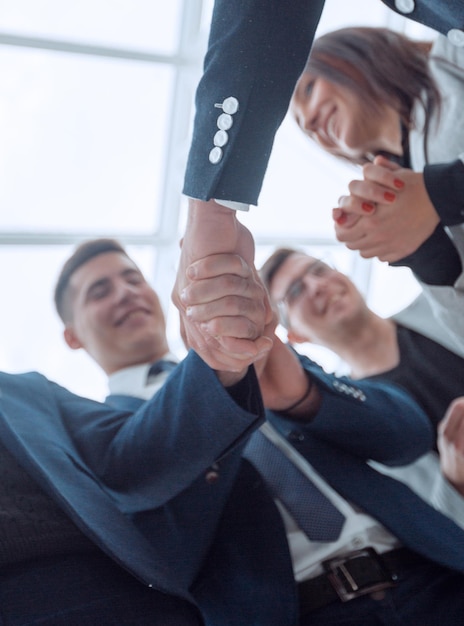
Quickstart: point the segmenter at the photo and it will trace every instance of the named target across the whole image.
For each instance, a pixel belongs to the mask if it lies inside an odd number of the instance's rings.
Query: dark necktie
[[[292,461],[261,432],[257,431],[250,440],[245,450],[244,456],[253,464],[266,482],[273,495],[281,501],[310,540],[317,541],[335,541],[339,537],[345,518],[330,501],[295,465]]]
[[[147,384],[149,384],[155,377],[164,372],[171,372],[178,364],[169,360],[162,359],[153,363],[149,369],[147,376]]]
[[[460,571],[464,571],[464,530],[451,520],[428,504],[404,484],[373,469],[364,460],[332,447],[307,435],[301,445],[297,445],[303,455],[309,459],[312,465],[340,495],[359,506],[389,529],[404,545],[433,561]]]

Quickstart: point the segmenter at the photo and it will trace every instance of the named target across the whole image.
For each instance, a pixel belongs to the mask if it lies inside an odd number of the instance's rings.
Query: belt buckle
[[[346,602],[363,595],[369,594],[395,586],[397,577],[396,575],[391,573],[382,560],[381,556],[372,548],[366,548],[351,552],[342,556],[326,560],[322,564],[327,574],[328,579],[342,602]],[[368,558],[376,575],[379,579],[372,582],[360,583],[355,580],[353,573],[349,571],[349,563],[360,558]]]

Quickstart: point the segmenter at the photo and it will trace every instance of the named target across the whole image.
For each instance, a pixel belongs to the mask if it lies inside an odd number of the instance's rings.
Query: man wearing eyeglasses
[[[367,419],[362,417],[374,390],[369,381],[356,381],[328,374],[308,359],[300,357],[276,338],[263,373],[261,364],[256,365],[267,413],[267,422],[251,438],[243,456],[255,465],[263,481],[274,496],[284,525],[300,600],[300,622],[291,617],[291,590],[275,589],[281,602],[289,602],[285,619],[281,616],[276,619],[275,605],[258,603],[257,616],[273,606],[264,624],[373,626],[378,623],[401,624],[406,620],[423,625],[436,626],[444,619],[449,624],[460,624],[463,610],[459,607],[464,580],[455,572],[435,569],[432,563],[445,554],[435,543],[436,538],[449,542],[453,556],[459,555],[464,515],[464,500],[458,485],[452,486],[440,475],[439,466],[427,453],[407,466],[388,458],[392,443],[376,426],[377,419],[385,418],[407,448],[417,445],[416,435],[408,435],[403,420],[408,414],[405,405],[396,412],[385,412],[383,401],[377,396],[378,414]],[[249,580],[240,609],[258,594],[259,585],[252,573],[257,568],[259,552],[249,539],[250,528],[240,525],[242,539],[228,554],[231,571],[213,550],[211,566],[221,572],[213,584],[199,586],[209,624],[221,624],[221,607],[230,606],[237,580]],[[222,254],[196,262],[193,282],[185,298],[192,322],[201,323],[214,309],[224,286],[220,280],[226,266]],[[334,270],[307,257],[293,277],[291,296],[298,300],[308,280],[325,278]],[[460,421],[463,402],[451,406],[442,436],[447,440]],[[398,585],[390,589],[381,571],[390,558],[401,558],[394,577]],[[277,532],[278,519],[268,523],[254,522],[255,538]],[[425,544],[431,548],[425,561],[416,561],[407,550],[405,563],[400,545],[420,554]],[[447,529],[439,529],[444,516],[462,528],[452,539]],[[250,617],[236,609],[227,624],[254,623]],[[246,508],[251,515],[264,505],[257,496]],[[425,522],[428,536],[415,543],[420,533],[416,521]],[[281,567],[278,574],[274,564],[271,571],[276,584],[283,581]],[[321,495],[330,501],[337,513],[330,514],[322,502]],[[432,508],[440,511],[439,517],[426,521]],[[397,386],[384,384],[390,394],[400,390]],[[282,456],[294,469],[293,473],[285,469]],[[301,368],[308,378],[306,385],[300,381]],[[378,576],[383,580],[379,587],[370,585]],[[311,512],[301,513],[305,503],[310,505]],[[282,552],[279,562],[282,566],[287,557]],[[307,526],[311,519],[319,528]],[[337,527],[336,518],[345,520]],[[388,456],[379,462],[378,454]]]
[[[455,398],[464,394],[464,355],[460,354],[447,330],[436,321],[424,297],[420,296],[408,307],[390,319],[380,317],[370,309],[354,283],[344,274],[336,270],[330,264],[294,249],[282,248],[277,250],[267,259],[260,272],[273,304],[277,307],[281,323],[286,329],[289,342],[294,345],[308,342],[328,348],[337,354],[348,365],[351,377],[356,379],[367,378],[392,381],[407,389],[426,412],[435,425],[440,421],[449,405]]]
[[[277,307],[281,323],[286,329],[289,342],[294,345],[308,342],[328,348],[338,355],[349,367],[351,378],[393,382],[406,389],[422,407],[439,433],[438,444],[442,472],[447,481],[463,494],[464,460],[460,452],[464,443],[464,438],[458,427],[444,434],[446,427],[442,419],[451,404],[459,397],[464,396],[464,357],[458,353],[446,329],[437,322],[425,298],[420,296],[407,308],[390,319],[381,318],[370,309],[359,291],[349,278],[326,263],[295,249],[282,248],[275,251],[261,267],[261,275],[270,295],[272,303]],[[438,459],[432,455],[420,463],[427,483],[439,469]]]

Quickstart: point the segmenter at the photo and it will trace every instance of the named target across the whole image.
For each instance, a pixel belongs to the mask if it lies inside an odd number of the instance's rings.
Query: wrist
[[[219,380],[225,388],[233,386],[237,384],[246,376],[248,370],[248,366],[246,368],[240,371],[224,371],[216,370],[216,374]]]
[[[232,220],[236,218],[236,211],[221,204],[220,204],[213,199],[207,200],[202,200],[191,198],[189,200],[189,215],[193,220],[198,218],[203,219],[203,216],[210,217],[213,210],[215,214],[220,214]]]
[[[307,381],[307,386],[306,390],[302,396],[296,401],[292,404],[286,408],[280,410],[279,412],[289,413],[295,410],[307,400],[311,393],[313,385],[312,381],[311,381],[308,376]]]
[[[305,371],[305,375],[307,380],[307,387],[303,395],[302,395],[292,404],[283,409],[276,410],[275,412],[287,417],[294,419],[298,419],[307,420],[315,416],[319,409],[321,401],[321,395],[311,376],[309,372]]]

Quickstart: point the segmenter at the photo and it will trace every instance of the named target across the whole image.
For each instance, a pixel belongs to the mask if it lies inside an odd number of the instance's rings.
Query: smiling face
[[[292,253],[282,264],[273,276],[270,291],[271,300],[276,303],[286,319],[289,341],[293,343],[307,341],[328,347],[333,346],[334,340],[343,338],[353,323],[359,323],[368,310],[363,297],[349,278],[319,260],[302,253]]]
[[[301,130],[320,145],[326,151],[337,156],[342,156],[357,162],[363,162],[379,151],[385,151],[402,155],[400,115],[391,107],[385,104],[380,104],[374,108],[368,108],[363,100],[354,90],[321,77],[314,77],[305,71],[298,81],[291,103],[291,110]]]
[[[72,349],[84,348],[108,375],[127,366],[154,361],[168,351],[166,336],[165,320],[161,305],[156,293],[148,284],[140,271],[130,258],[120,252],[107,252],[94,257],[79,267],[72,275],[69,283],[71,319],[65,326],[65,340]]]

